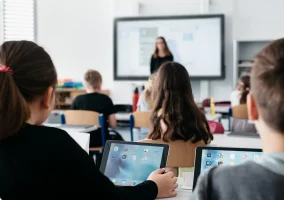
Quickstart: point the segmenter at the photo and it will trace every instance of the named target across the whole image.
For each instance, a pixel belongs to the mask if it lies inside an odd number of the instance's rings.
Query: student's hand
[[[174,190],[178,187],[177,181],[177,177],[174,176],[173,172],[169,172],[165,173],[164,174],[165,170],[163,167],[163,169],[159,169],[151,173],[149,177],[148,176],[148,180],[151,180],[155,182],[158,188],[158,193],[157,198],[175,197],[177,194],[178,193]]]

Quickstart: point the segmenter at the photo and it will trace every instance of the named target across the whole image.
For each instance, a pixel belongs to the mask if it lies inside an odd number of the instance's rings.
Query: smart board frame
[[[190,19],[202,19],[215,18],[220,19],[220,42],[221,50],[220,54],[221,58],[221,67],[220,65],[221,74],[217,76],[190,76],[191,80],[216,80],[225,79],[225,31],[224,22],[225,18],[224,14],[207,14],[205,15],[189,15],[167,16],[162,16],[140,17],[119,17],[114,19],[114,23],[113,24],[114,28],[113,35],[113,68],[114,80],[121,81],[143,81],[147,80],[150,76],[124,76],[118,75],[118,57],[117,52],[118,52],[117,48],[118,38],[117,28],[119,22],[136,21],[162,20],[167,20]]]

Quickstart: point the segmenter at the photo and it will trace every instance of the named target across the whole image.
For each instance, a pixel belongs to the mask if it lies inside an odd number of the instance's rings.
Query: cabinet
[[[251,69],[255,55],[264,47],[269,43],[273,40],[272,39],[270,40],[234,40],[234,56],[233,77],[233,84],[235,88],[237,86],[237,82],[240,77],[247,74],[250,74],[251,70]]]

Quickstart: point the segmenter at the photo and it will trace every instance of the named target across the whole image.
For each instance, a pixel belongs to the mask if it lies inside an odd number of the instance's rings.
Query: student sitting
[[[154,103],[152,117],[153,129],[148,136],[146,140],[142,140],[141,142],[156,143],[166,143],[170,145],[170,148],[168,160],[168,169],[172,171],[177,175],[178,167],[194,167],[195,151],[196,146],[203,146],[209,143],[213,138],[207,121],[204,114],[197,106],[194,100],[189,75],[184,66],[174,62],[167,62],[160,67],[158,71],[154,86],[153,95]]]
[[[248,75],[246,75],[241,77],[238,83],[237,90],[233,91],[231,94],[231,106],[236,106],[242,104],[246,104],[246,96],[248,95],[250,88],[250,76]]]
[[[250,75],[246,75],[241,77],[238,86],[238,95],[236,98],[238,99],[238,103],[232,99],[231,98],[232,105],[232,109],[233,115],[231,121],[231,125],[230,130],[233,132],[246,132],[255,133],[258,131],[255,129],[255,125],[248,120],[247,105],[246,107],[247,100],[247,96],[249,93],[251,85],[250,80]]]
[[[139,96],[139,99],[137,105],[137,111],[144,112],[148,112],[152,110],[152,98],[153,82],[155,81],[156,73],[153,73],[149,78],[144,90],[142,94],[142,95]],[[147,128],[141,128],[140,131],[139,136],[139,140],[144,139],[146,138],[149,131],[149,129]]]
[[[284,39],[280,39],[273,42],[268,45],[256,55],[255,61],[252,69],[251,82],[251,90],[248,96],[247,103],[250,119],[254,121],[257,129],[260,134],[263,152],[260,162],[248,161],[242,164],[234,166],[214,167],[210,169],[200,176],[193,194],[192,200],[207,200],[211,199],[218,200],[226,200],[230,199],[239,200],[250,200],[254,199],[261,200],[276,200],[283,199],[284,175],[284,108],[283,110],[284,97]]]
[[[83,84],[86,89],[87,94],[76,97],[71,106],[71,109],[76,110],[85,110],[98,112],[103,114],[105,120],[104,124],[105,128],[105,136],[106,140],[124,140],[118,133],[111,135],[109,133],[108,127],[115,129],[117,124],[116,122],[115,109],[114,105],[111,99],[106,95],[101,93],[102,81],[102,76],[98,71],[94,70],[88,70],[84,76],[84,80]],[[97,130],[90,133],[90,147],[95,147],[102,146],[101,141],[102,141],[101,134],[101,130]]]
[[[54,106],[55,100],[55,89],[57,82],[57,74],[53,63],[50,57],[43,48],[32,42],[26,41],[14,41],[10,42],[5,42],[0,48],[0,83],[1,87],[0,94],[0,192],[0,198],[4,200],[14,200],[18,199],[41,200],[60,199],[64,200],[93,199],[99,199],[152,200],[159,198],[176,196],[177,178],[171,173],[163,174],[164,169],[159,169],[155,171],[149,176],[148,180],[136,186],[126,187],[117,187],[105,176],[96,168],[92,159],[65,131],[55,128],[42,126],[42,124],[48,117]]]

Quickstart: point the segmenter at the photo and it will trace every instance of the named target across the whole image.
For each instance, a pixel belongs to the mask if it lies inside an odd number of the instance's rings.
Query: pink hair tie
[[[11,74],[12,75],[13,75],[13,71],[10,67],[4,66],[0,66],[0,73],[3,72],[7,72]]]

